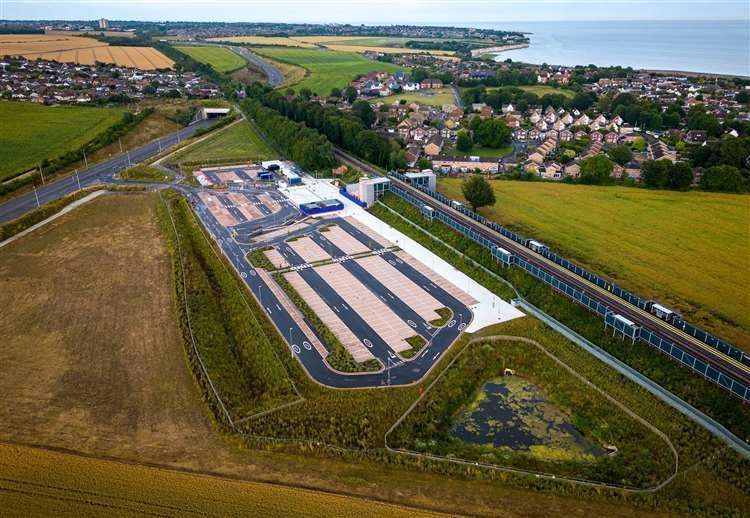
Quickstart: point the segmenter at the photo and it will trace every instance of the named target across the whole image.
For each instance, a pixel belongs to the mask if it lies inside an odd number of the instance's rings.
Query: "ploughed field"
[[[219,72],[224,73],[232,72],[246,66],[246,62],[243,58],[226,48],[220,47],[207,47],[186,46],[182,47],[175,47],[179,50],[197,61],[207,64]]]
[[[308,88],[315,93],[322,95],[328,95],[333,87],[344,88],[358,75],[376,71],[394,72],[400,68],[390,63],[373,61],[353,52],[341,52],[319,49],[274,47],[260,47],[252,50],[265,57],[305,68],[307,73],[304,79],[293,85],[295,89]]]
[[[642,297],[653,298],[683,314],[687,320],[746,350],[750,350],[750,291],[750,256],[747,252],[750,223],[750,198],[740,195],[697,192],[680,193],[621,187],[602,187],[528,182],[492,181],[497,203],[479,210],[483,215],[525,235],[536,238],[577,263],[607,277]],[[462,201],[461,178],[440,179],[439,190],[448,196]]]
[[[27,102],[0,102],[0,120],[2,120],[2,137],[0,141],[0,181],[8,179],[35,167],[45,158],[54,158],[76,149],[90,141],[120,120],[124,111],[117,109],[71,106],[57,106],[49,107]]]
[[[67,36],[59,34],[9,34],[0,36],[0,55],[22,56],[28,59],[36,59],[51,60],[89,65],[93,65],[97,62],[110,63],[120,66],[149,70],[170,68],[174,65],[173,61],[157,50],[151,47],[121,46],[111,46],[107,43],[91,38],[76,36]]]

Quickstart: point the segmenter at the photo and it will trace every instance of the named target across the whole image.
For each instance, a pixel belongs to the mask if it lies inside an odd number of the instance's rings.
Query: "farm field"
[[[266,36],[238,36],[236,37],[228,37],[210,38],[210,41],[219,41],[261,46],[268,45],[287,47],[308,48],[312,49],[320,47],[325,47],[332,50],[348,52],[363,52],[367,51],[387,53],[424,53],[447,56],[452,56],[456,53],[452,51],[417,49],[405,48],[405,42],[412,40],[423,40],[419,38],[379,37],[345,36],[312,36],[288,37]]]
[[[134,38],[137,34],[134,32],[103,30],[79,31],[49,30],[45,30],[45,35],[64,36],[76,36],[97,35],[101,35],[112,38]]]
[[[696,192],[682,193],[618,187],[598,187],[557,184],[492,181],[497,200],[495,207],[481,209],[484,215],[509,227],[538,238],[582,265],[611,278],[625,288],[643,297],[654,298],[682,313],[690,321],[746,350],[750,350],[750,295],[746,288],[750,283],[750,259],[746,252],[750,219],[750,199],[744,196]],[[461,199],[461,179],[446,179],[439,181],[439,190],[450,197]]]
[[[183,47],[174,47],[198,61],[209,65],[217,71],[221,73],[229,73],[244,67],[248,64],[244,59],[227,48],[219,47],[208,47],[187,46]]]
[[[248,122],[240,121],[201,142],[189,147],[182,153],[176,155],[171,162],[204,162],[209,163],[213,161],[255,161],[269,159],[272,152],[261,138]]]
[[[417,102],[415,103],[437,106],[441,106],[447,104],[455,104],[455,100],[451,88],[442,88],[440,89],[409,92],[378,98],[376,102],[383,102],[388,104],[392,104],[404,100],[408,103]]]
[[[253,50],[264,56],[279,61],[302,67],[308,71],[306,77],[300,82],[293,85],[296,89],[307,88],[318,94],[327,95],[333,87],[344,88],[358,75],[380,70],[394,72],[400,68],[392,64],[372,61],[356,53],[346,52],[337,52],[328,50],[272,47],[261,47]]]
[[[232,37],[221,37],[209,38],[208,41],[226,42],[253,45],[267,45],[293,47],[308,48],[315,48],[316,45],[303,41],[303,39],[277,36],[236,36]]]
[[[120,121],[124,111],[120,109],[68,106],[59,106],[49,107],[27,102],[4,102],[0,103],[0,118],[3,122],[3,137],[0,141],[0,181],[8,179],[37,166],[43,159],[57,157],[77,148],[93,139],[109,127]]]
[[[197,513],[215,516],[233,516],[248,515],[270,517],[286,517],[304,512],[304,516],[317,517],[339,516],[416,517],[438,516],[438,513],[353,497],[291,487],[182,472],[161,468],[127,464],[16,445],[0,444],[0,504],[7,515],[101,516],[103,508],[119,516],[142,515],[183,515]]]
[[[171,68],[175,63],[156,49],[149,47],[111,46],[92,38],[76,36],[66,36],[54,34],[44,35],[14,35],[0,35],[0,55],[23,56],[28,59],[41,59],[92,65],[97,61],[114,64],[126,67],[135,67],[147,70]]]

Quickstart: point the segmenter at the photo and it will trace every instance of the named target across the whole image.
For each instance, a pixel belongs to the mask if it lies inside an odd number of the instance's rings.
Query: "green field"
[[[696,192],[680,193],[629,188],[498,181],[492,183],[498,201],[494,207],[482,209],[483,214],[507,226],[538,238],[583,265],[610,277],[624,287],[643,297],[655,298],[683,313],[688,320],[715,333],[746,350],[750,350],[750,296],[746,287],[750,284],[750,256],[747,252],[750,217],[750,198],[745,196]],[[440,191],[451,197],[461,199],[461,180],[445,178],[438,183]]]
[[[541,97],[547,94],[557,94],[562,95],[571,100],[575,96],[575,92],[566,88],[556,88],[552,86],[544,85],[526,85],[524,86],[500,87],[491,87],[487,88],[488,93],[490,91],[508,88],[518,88],[527,92],[531,92]]]
[[[570,99],[574,98],[575,92],[565,88],[556,88],[551,86],[543,85],[529,85],[527,86],[520,86],[519,88],[525,91],[534,93],[541,97],[542,96],[548,94],[560,94]]]
[[[45,158],[54,158],[76,149],[90,141],[109,127],[120,121],[124,110],[116,109],[70,106],[59,106],[49,107],[27,102],[0,102],[0,118],[3,122],[0,141],[0,181],[10,178],[36,166]]]
[[[326,50],[276,47],[262,47],[253,50],[262,55],[275,60],[303,67],[308,71],[304,79],[300,82],[292,86],[296,89],[307,88],[321,95],[328,95],[333,87],[344,88],[358,75],[374,71],[383,71],[394,72],[400,68],[392,64],[372,61],[354,52],[339,52]]]
[[[268,159],[273,153],[250,125],[246,121],[241,121],[188,148],[182,153],[178,154],[172,161],[189,163],[198,162],[210,163],[217,161],[254,161]]]
[[[379,98],[377,101],[392,104],[404,100],[408,103],[416,102],[416,103],[435,106],[439,107],[446,104],[455,104],[455,99],[450,88],[442,88],[442,89],[408,92]]]
[[[499,148],[492,148],[477,146],[475,144],[469,152],[458,151],[452,146],[445,148],[444,153],[445,155],[458,156],[469,156],[492,157],[502,157],[511,153],[513,149],[512,146],[507,146]]]
[[[246,66],[246,61],[241,57],[230,50],[222,47],[199,47],[189,46],[187,47],[175,47],[180,51],[188,55],[195,60],[209,65],[219,72],[224,73],[232,72]]]

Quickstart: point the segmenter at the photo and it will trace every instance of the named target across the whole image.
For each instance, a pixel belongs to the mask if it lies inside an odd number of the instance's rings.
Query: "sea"
[[[501,61],[509,58],[513,60],[536,64],[544,63],[568,66],[593,64],[599,66],[622,65],[640,69],[684,71],[745,76],[750,76],[750,20],[739,21],[613,21],[473,23],[471,27],[528,32],[531,41],[530,48],[501,52],[496,59]]]

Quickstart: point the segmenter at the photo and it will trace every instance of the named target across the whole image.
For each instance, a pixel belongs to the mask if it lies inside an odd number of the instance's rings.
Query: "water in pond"
[[[517,451],[529,451],[546,457],[571,458],[586,456],[599,456],[607,453],[585,438],[569,421],[569,417],[552,404],[546,401],[543,390],[517,376],[492,379],[485,384],[478,396],[460,416],[451,431],[452,435],[467,443],[508,448]]]

